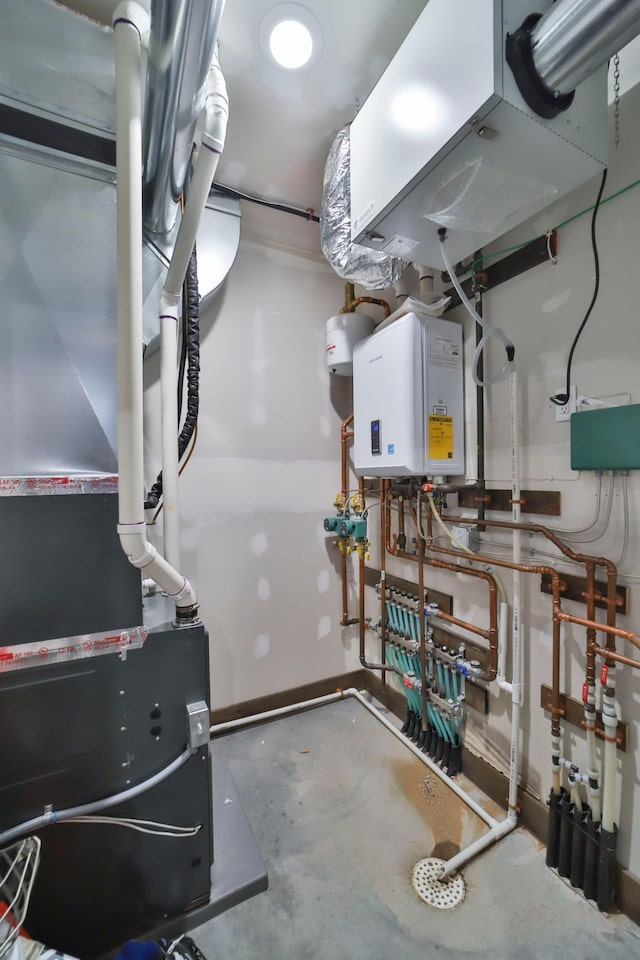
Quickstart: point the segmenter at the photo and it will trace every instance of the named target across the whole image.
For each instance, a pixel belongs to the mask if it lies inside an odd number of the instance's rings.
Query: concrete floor
[[[409,881],[414,862],[426,856],[448,857],[485,831],[482,822],[356,700],[346,700],[218,738],[213,751],[227,762],[270,875],[270,889],[193,931],[192,937],[210,960],[227,956],[239,960],[366,960],[415,960],[417,956],[447,958],[566,958],[626,960],[640,951],[640,929],[622,916],[605,917],[544,866],[544,849],[524,829],[517,830],[463,869],[468,891],[463,904],[451,911],[438,911],[420,902]],[[499,813],[488,801],[490,813]]]

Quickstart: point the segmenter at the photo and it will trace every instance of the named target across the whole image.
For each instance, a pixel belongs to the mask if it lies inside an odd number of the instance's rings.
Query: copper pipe
[[[443,620],[452,625],[463,628],[488,641],[491,639],[491,631],[479,627],[474,624],[455,617],[441,610],[439,610],[432,615]],[[459,567],[436,561],[432,564],[429,557],[425,557],[424,562],[442,569],[452,570],[455,566],[455,573],[463,572]]]
[[[617,571],[614,562],[607,558],[575,553],[551,530],[543,525],[526,523],[517,523],[510,521],[489,520],[485,518],[481,520],[450,514],[442,514],[442,519],[448,523],[479,525],[513,530],[518,529],[543,535],[551,542],[568,558],[585,565],[590,562],[594,563],[596,567],[604,567],[610,576],[616,577]]]
[[[599,656],[608,661],[612,660],[632,668],[640,668],[640,661],[634,659],[618,653],[610,648],[602,648],[596,644],[593,644],[593,652],[594,656]]]
[[[367,663],[365,649],[365,632],[366,628],[365,615],[365,560],[364,553],[360,552],[359,558],[359,659],[362,666],[368,669],[381,671],[383,680],[387,672],[391,671],[402,677],[402,671],[393,666],[386,664],[384,656],[384,646],[386,622],[385,618],[386,606],[383,602],[383,635],[382,639],[383,649],[382,663],[378,664]],[[364,496],[364,480],[359,478],[359,490]],[[381,577],[382,587],[382,594],[384,597],[384,577]],[[380,560],[384,562],[384,556]]]
[[[552,738],[560,738],[560,717],[563,712],[560,706],[560,680],[561,646],[560,620],[557,615],[558,609],[555,605],[554,599],[554,612],[552,624],[552,688],[551,711],[551,728]]]
[[[347,440],[353,437],[353,431],[348,430],[349,425],[353,422],[354,415],[352,414],[344,420],[341,426],[341,493],[346,500],[348,493],[348,476],[347,453]]]
[[[592,627],[588,627],[586,633],[586,663],[585,680],[589,686],[595,685],[595,658],[592,652],[592,648],[595,644],[596,640],[596,632]],[[595,601],[595,564],[591,561],[586,567],[586,579],[587,587],[586,591],[587,607],[587,619],[591,621],[595,621],[596,612]]]
[[[474,559],[480,562],[509,569],[538,574],[549,574],[552,579],[552,591],[554,582],[557,582],[558,595],[560,595],[561,582],[559,573],[552,567],[544,565],[529,565],[520,563],[516,564],[512,561],[474,552]],[[430,513],[427,518],[428,546],[430,550],[450,556],[461,557],[461,551],[437,545],[433,536],[432,520]],[[476,519],[471,521],[475,524],[480,523],[486,525],[492,523],[485,518],[480,521]],[[443,519],[447,520],[450,518],[443,515]]]
[[[378,305],[383,307],[385,318],[389,317],[391,312],[390,306],[387,301],[366,296],[365,296],[352,299],[348,302],[347,302],[345,297],[345,306],[341,309],[340,313],[349,313],[354,312],[357,306],[363,303],[368,303]]]
[[[509,569],[516,569],[522,572],[549,575],[551,579],[553,619],[552,652],[552,695],[551,700],[552,736],[560,736],[560,725],[559,718],[562,712],[560,705],[560,682],[561,648],[560,623],[555,614],[560,610],[561,594],[561,583],[559,574],[554,568],[543,565],[533,565],[519,564],[509,561],[474,553],[474,557],[479,561]],[[433,538],[433,524],[430,511],[427,520],[429,548],[436,552],[454,556],[460,556],[458,551],[435,545]],[[480,522],[486,525],[491,525],[502,521],[488,521],[484,517]],[[522,525],[514,523],[510,528],[518,528]],[[477,524],[479,520],[470,521]]]
[[[598,631],[603,632],[610,636],[624,638],[637,648],[640,649],[640,637],[633,633],[617,627],[611,627],[607,624],[597,622],[574,616],[559,610],[557,614],[558,618],[563,621],[577,624]],[[613,650],[614,648],[607,648]]]
[[[468,568],[462,568],[457,565],[425,556],[423,562],[432,567],[466,575],[484,580],[488,584],[489,596],[489,629],[485,630],[472,623],[456,618],[442,611],[437,611],[438,618],[480,636],[489,642],[489,669],[481,675],[481,679],[492,681],[497,674],[498,640],[497,613],[497,589],[495,578],[485,571]],[[418,557],[403,551],[399,551],[397,547],[391,545],[391,518],[389,505],[386,498],[382,505],[385,523],[385,549],[395,556],[416,562]],[[417,529],[417,517],[411,505],[410,509]]]
[[[355,299],[355,285],[349,281],[345,283],[345,292],[344,305],[340,312],[343,313],[349,312],[350,305]]]
[[[384,663],[376,664],[367,662],[365,650],[365,631],[366,627],[365,620],[365,562],[364,555],[362,552],[359,557],[359,658],[361,665],[367,669],[374,670],[379,670],[385,673],[391,671],[402,677],[403,675],[402,671],[395,667]]]
[[[349,493],[348,484],[347,441],[353,436],[353,432],[347,429],[355,417],[352,414],[344,420],[341,426],[341,493],[346,502]],[[348,610],[348,593],[347,570],[347,561],[346,554],[341,553],[341,562],[342,600],[342,616],[340,622],[340,626],[347,626],[352,625],[358,622],[357,618],[350,618]]]
[[[348,593],[347,570],[347,558],[345,553],[341,553],[341,570],[342,592],[342,616],[340,622],[340,626],[349,626],[354,625],[359,622],[357,618],[350,618],[348,612]]]

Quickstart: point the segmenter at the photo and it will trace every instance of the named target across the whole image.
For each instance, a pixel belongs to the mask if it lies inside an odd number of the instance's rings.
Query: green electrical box
[[[607,408],[602,408],[575,413],[571,417],[570,425],[571,437],[571,469],[576,470],[625,470],[640,469],[640,404],[634,404]]]

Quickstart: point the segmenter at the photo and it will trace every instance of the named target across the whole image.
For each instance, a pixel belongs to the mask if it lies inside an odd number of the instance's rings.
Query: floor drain
[[[465,882],[461,875],[451,876],[442,881],[438,879],[445,861],[438,858],[426,858],[417,862],[413,870],[411,882],[414,890],[421,900],[430,906],[442,910],[455,908],[463,901],[466,891]]]

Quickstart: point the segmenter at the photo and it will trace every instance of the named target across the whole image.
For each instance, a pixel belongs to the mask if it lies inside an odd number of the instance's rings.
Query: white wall
[[[325,366],[324,324],[344,303],[344,286],[324,261],[243,240],[229,278],[202,320],[200,416],[197,448],[183,475],[181,485],[183,571],[193,581],[211,639],[212,705],[216,708],[351,670],[357,666],[352,630],[343,638],[339,625],[341,603],[339,572],[334,551],[328,549],[322,519],[333,512],[332,501],[340,486],[340,425],[351,409],[351,380],[330,378]],[[148,479],[152,479],[159,465],[158,356],[145,363]]]
[[[559,231],[557,264],[543,264],[484,296],[485,317],[513,337],[521,386],[523,487],[561,491],[562,515],[554,525],[570,529],[588,524],[594,513],[595,475],[570,470],[569,423],[556,423],[550,396],[563,387],[568,350],[593,293],[594,269],[590,238],[590,216],[586,215]],[[624,392],[640,404],[638,380],[640,353],[637,300],[638,252],[640,245],[640,186],[605,205],[599,212],[597,233],[602,277],[599,299],[575,353],[572,378],[580,395],[597,398]],[[550,787],[550,717],[540,709],[540,684],[551,682],[551,598],[540,593],[540,577],[526,576],[524,594],[526,701],[523,719],[523,782],[531,793],[546,800]],[[640,877],[640,791],[637,756],[640,727],[640,673],[623,669],[617,671],[622,719],[631,725],[628,754],[619,754],[621,794],[619,860]],[[489,487],[509,488],[510,472],[508,383],[503,379],[486,390],[487,452],[486,473]],[[492,691],[489,717],[480,719],[469,710],[466,734],[468,744],[507,773],[511,707],[506,696]],[[623,98],[621,106],[622,140],[617,153],[612,146],[605,198],[640,177],[640,134],[636,120],[640,107],[640,91],[637,87]],[[621,580],[631,585],[631,615],[619,618],[620,627],[640,633],[640,540],[637,533],[640,510],[640,480],[635,472],[630,477],[631,541],[627,558],[621,569]],[[599,177],[495,245],[499,249],[534,237],[595,202]],[[453,593],[456,614],[486,625],[486,594],[465,576],[427,571],[428,584]],[[585,634],[581,627],[562,629],[562,687],[580,700],[584,668]],[[618,479],[609,532],[596,542],[577,549],[618,559],[623,533],[621,485]],[[576,728],[565,726],[563,753],[586,769],[585,737]],[[559,563],[557,552],[540,538],[525,537],[523,547],[548,551],[557,558],[550,561],[563,571],[580,573],[580,568]],[[496,375],[505,357],[502,348],[492,345],[488,365]],[[508,536],[487,532],[485,550],[501,552],[496,542],[509,543]],[[394,563],[388,568],[415,580],[415,565]],[[464,323],[466,338],[472,339],[471,321],[459,309],[450,315]],[[585,606],[565,601],[565,610],[585,617]],[[467,407],[472,417],[475,389],[467,382]],[[509,589],[510,573],[500,574]],[[456,510],[455,497],[448,506]]]

